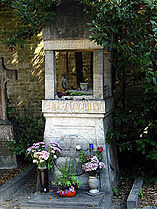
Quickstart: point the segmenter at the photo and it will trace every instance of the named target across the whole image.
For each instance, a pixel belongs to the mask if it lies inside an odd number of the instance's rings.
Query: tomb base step
[[[99,209],[109,209],[111,205],[112,198],[112,194],[110,194],[102,193],[96,196],[91,196],[87,194],[87,190],[83,190],[79,189],[74,197],[63,197],[57,196],[59,195],[54,192],[47,193],[45,194],[39,193],[35,193],[33,197],[32,198],[21,203],[20,208],[23,209],[45,209],[49,208],[54,209],[67,209],[65,208],[72,209],[84,209],[88,208]]]

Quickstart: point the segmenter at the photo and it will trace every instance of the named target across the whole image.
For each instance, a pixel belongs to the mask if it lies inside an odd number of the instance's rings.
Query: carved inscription
[[[76,49],[101,49],[102,47],[97,45],[96,43],[92,42],[88,39],[81,39],[79,40],[48,40],[44,42],[44,49],[47,50],[55,50]]]
[[[96,101],[48,101],[44,100],[43,103],[43,112],[71,112],[88,113],[105,113],[105,104],[104,102]]]

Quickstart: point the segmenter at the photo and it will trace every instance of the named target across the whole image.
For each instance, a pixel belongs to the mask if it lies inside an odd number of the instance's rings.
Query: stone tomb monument
[[[79,152],[76,149],[77,144],[81,146],[83,151],[87,151],[89,143],[93,143],[94,147],[101,146],[103,147],[103,160],[106,166],[102,171],[100,178],[102,191],[111,191],[111,188],[116,185],[118,169],[116,157],[116,152],[114,148],[106,144],[106,133],[112,122],[112,105],[111,76],[110,53],[104,50],[99,46],[88,39],[89,34],[88,33],[87,18],[83,12],[83,8],[79,3],[79,1],[70,0],[66,1],[62,1],[56,12],[56,16],[52,23],[48,23],[43,30],[43,35],[45,54],[45,100],[42,101],[42,110],[46,119],[44,138],[45,143],[48,144],[51,142],[57,142],[63,147],[63,152],[57,163],[60,165],[64,164],[66,159],[69,161],[74,158],[78,159]],[[67,75],[63,78],[67,78],[68,94],[59,95],[63,91],[61,84],[62,74]],[[84,188],[88,186],[87,183],[88,178],[86,174],[80,177]],[[86,90],[81,90],[78,81],[81,83],[85,82],[89,84]],[[76,168],[78,172],[80,168],[79,163],[76,163]],[[78,58],[78,55],[83,58]],[[80,80],[81,74],[82,72],[82,77]]]
[[[7,91],[6,86],[8,81],[12,79],[17,79],[17,71],[15,70],[8,70],[4,65],[4,59],[5,58],[1,57],[0,62],[0,169],[8,169],[15,168],[17,167],[16,156],[10,152],[10,151],[7,145],[8,141],[12,140],[13,138],[13,126],[7,118],[6,114],[7,102]]]

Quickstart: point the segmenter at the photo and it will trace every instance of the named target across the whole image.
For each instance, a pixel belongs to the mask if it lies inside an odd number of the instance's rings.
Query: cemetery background
[[[38,51],[42,53],[41,44],[37,45],[37,41],[38,37],[37,37],[33,39],[32,43],[28,41],[22,54],[23,49],[18,48],[17,52],[12,49],[14,48],[9,48],[9,51],[13,53],[12,56],[7,54],[7,56],[6,57],[4,52],[6,52],[7,48],[1,54],[3,56],[8,60],[7,58],[9,57],[10,61],[7,61],[6,65],[8,69],[10,67],[12,62],[13,64],[11,70],[14,67],[18,69],[18,79],[17,83],[13,82],[8,82],[8,98],[10,102],[10,103],[7,110],[9,112],[9,116],[10,120],[13,117],[17,118],[17,114],[23,117],[25,117],[25,115],[30,115],[31,112],[31,117],[41,116],[41,106],[39,107],[40,101],[41,103],[41,97],[43,96],[44,92],[44,81],[44,77],[42,73],[44,72],[41,68],[41,70],[37,67],[43,67],[40,62],[40,60],[38,56]],[[6,16],[8,19],[8,13],[10,16],[10,14],[4,7],[2,10],[2,18],[3,20]],[[26,55],[28,54],[29,49],[31,49],[31,55],[28,55],[28,60]],[[11,18],[10,18],[12,22],[10,24],[15,21]],[[76,86],[75,85],[75,84],[76,83],[70,85]],[[37,46],[36,50],[35,51],[35,46]],[[1,21],[5,24],[7,23],[5,22]],[[1,27],[4,27],[3,23]],[[44,56],[44,52],[43,54],[40,56]],[[5,46],[1,46],[4,48],[5,49]],[[41,63],[44,64],[44,62]],[[37,70],[37,72],[34,71]],[[43,86],[43,88],[40,87]],[[8,23],[9,25],[9,20]],[[21,65],[22,62],[22,67]]]

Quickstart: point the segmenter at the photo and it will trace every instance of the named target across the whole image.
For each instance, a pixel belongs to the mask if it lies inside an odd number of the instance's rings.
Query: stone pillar
[[[104,53],[104,96],[105,98],[113,96],[112,95],[112,84],[111,69],[111,61],[110,63],[111,58],[111,54],[108,52],[109,53]]]
[[[96,99],[103,99],[103,66],[102,61],[103,59],[102,54],[102,50],[94,50],[93,53],[93,98]]]
[[[55,51],[45,51],[45,99],[49,99],[53,100],[55,99],[56,89],[56,72],[55,55]]]
[[[0,86],[1,90],[1,105],[0,103],[1,108],[0,112],[1,112],[0,116],[0,120],[6,120],[7,119],[6,114],[6,106],[5,91],[5,86],[1,85],[3,86]]]
[[[1,91],[1,87],[0,89],[0,118],[2,118],[2,100]]]
[[[8,71],[4,70],[3,65],[3,58],[1,58],[0,61],[0,122],[1,120],[5,120],[7,119],[6,116],[6,97],[5,99],[6,95],[5,91],[6,89],[5,84],[6,84],[8,80],[7,76],[7,72]]]

